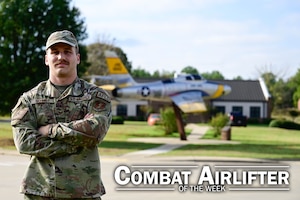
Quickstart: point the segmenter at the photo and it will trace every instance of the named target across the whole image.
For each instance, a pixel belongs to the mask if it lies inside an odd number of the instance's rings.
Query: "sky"
[[[157,70],[161,72],[175,72],[180,73],[183,68],[191,66],[197,69],[200,74],[218,71],[227,79],[232,79],[240,76],[244,79],[257,79],[264,72],[272,72],[280,78],[288,78],[293,76],[300,67],[300,0],[159,0],[155,1],[141,0],[73,0],[72,4],[79,9],[86,23],[88,38],[82,42],[87,45],[92,43],[101,42],[109,43],[121,48],[132,65],[133,69],[141,68],[151,73]]]

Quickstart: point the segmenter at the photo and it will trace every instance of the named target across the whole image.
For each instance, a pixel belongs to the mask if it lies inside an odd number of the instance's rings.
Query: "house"
[[[227,114],[233,111],[238,111],[250,118],[261,120],[270,118],[271,114],[271,97],[265,84],[262,78],[257,80],[212,80],[215,82],[228,85],[231,87],[231,91],[228,95],[222,96],[219,98],[210,100],[206,102],[209,109],[208,113],[192,114],[187,115],[187,121],[192,122],[207,122],[213,113],[220,112]],[[171,104],[167,104],[163,102],[140,100],[122,100],[118,102],[113,108],[113,115],[142,118],[146,119],[147,115],[149,111],[146,109],[152,108],[152,112],[159,112],[159,109],[166,106],[171,106]],[[146,79],[135,80],[141,82],[153,81],[153,79],[150,80]]]
[[[215,81],[220,83],[229,85],[233,91],[227,95],[219,97],[221,98],[211,100],[211,105],[217,112],[228,113],[235,111],[241,113],[249,118],[262,119],[270,118],[271,114],[271,97],[266,86],[265,82],[261,78],[258,80],[229,80]]]
[[[143,119],[145,120],[147,116],[147,107],[149,107],[149,102],[146,100],[125,99],[124,99],[120,99],[116,101],[113,101],[112,111],[112,115],[115,116],[122,116],[126,118],[134,118]]]

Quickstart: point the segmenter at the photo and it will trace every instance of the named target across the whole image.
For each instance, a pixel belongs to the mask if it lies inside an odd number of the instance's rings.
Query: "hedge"
[[[277,120],[272,120],[269,125],[269,127],[274,127],[288,129],[296,130],[300,130],[300,124],[298,124],[294,122],[282,119],[275,119]]]

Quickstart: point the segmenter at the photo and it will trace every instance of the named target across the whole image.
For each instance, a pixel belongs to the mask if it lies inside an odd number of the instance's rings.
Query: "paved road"
[[[235,159],[220,158],[190,157],[171,157],[147,156],[129,156],[125,157],[102,157],[102,176],[108,193],[102,198],[105,200],[120,200],[125,199],[136,200],[165,199],[180,200],[184,199],[193,200],[203,199],[210,200],[214,199],[231,200],[239,199],[248,200],[257,199],[288,200],[299,200],[300,194],[300,180],[299,176],[300,172],[300,162],[270,162],[262,160],[248,159],[239,160]],[[206,165],[214,168],[217,166],[273,166],[277,165],[284,166],[289,166],[289,168],[284,168],[290,173],[289,186],[288,185],[289,191],[228,191],[228,189],[224,192],[190,192],[192,191],[182,192],[178,192],[178,186],[170,186],[176,190],[172,191],[121,191],[117,188],[123,188],[118,185],[114,179],[114,175],[116,167],[125,165],[132,169],[135,167],[138,171],[142,168],[145,169],[146,165],[150,168],[154,166],[156,167],[165,168],[159,170],[172,171],[179,166],[186,169],[179,169],[182,170],[190,170],[192,174],[190,176],[190,183],[197,183],[202,166]],[[18,192],[20,183],[22,177],[29,159],[29,157],[12,154],[0,154],[0,189],[1,199],[6,199],[21,200],[23,196]]]

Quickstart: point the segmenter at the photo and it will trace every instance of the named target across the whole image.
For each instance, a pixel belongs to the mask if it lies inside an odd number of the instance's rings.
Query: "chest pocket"
[[[68,122],[66,123],[76,120],[83,119],[84,117],[87,113],[87,107],[91,97],[90,95],[84,95],[86,96],[78,97],[74,97],[70,96],[60,100],[54,99],[36,99],[34,102],[34,106],[36,110],[38,124],[39,126],[61,122]]]
[[[85,95],[81,97],[70,97],[68,98],[67,117],[66,121],[70,122],[71,121],[82,119],[84,118],[84,117],[88,112],[88,106],[89,102],[91,99],[91,95],[85,94],[87,95]]]
[[[35,107],[36,112],[35,112],[36,114],[38,126],[46,125],[48,124],[55,123],[54,110],[54,106],[55,104],[54,99],[42,99],[38,98],[32,101],[34,109]]]

